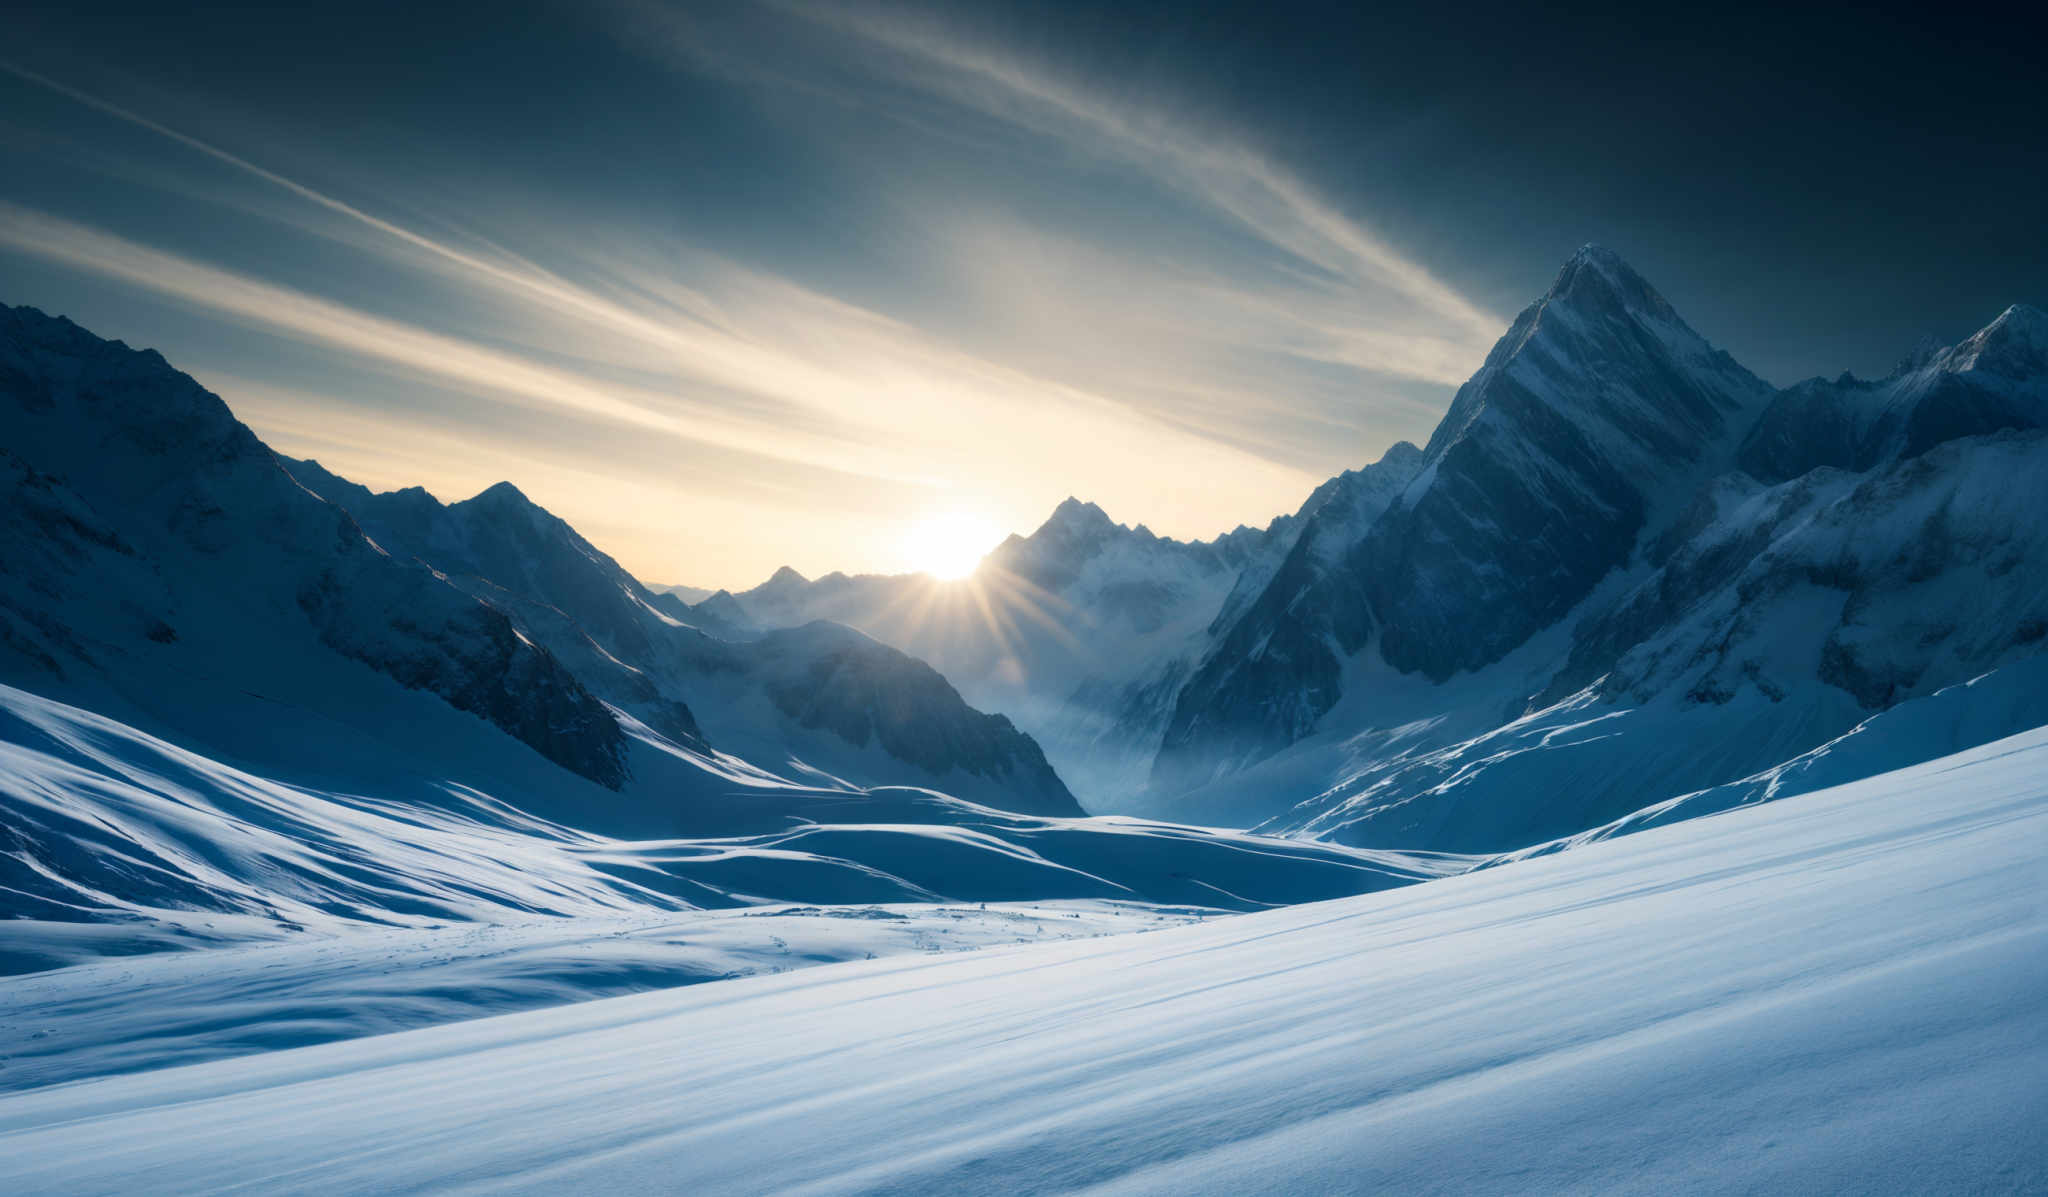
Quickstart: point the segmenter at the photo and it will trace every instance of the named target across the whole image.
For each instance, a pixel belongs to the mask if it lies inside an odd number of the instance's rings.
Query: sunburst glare
[[[944,580],[955,580],[968,576],[1002,537],[1002,531],[990,520],[970,512],[955,510],[928,514],[909,528],[902,540],[902,556],[912,568]]]

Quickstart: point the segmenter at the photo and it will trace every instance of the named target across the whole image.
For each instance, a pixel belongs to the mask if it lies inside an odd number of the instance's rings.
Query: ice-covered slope
[[[1776,801],[1912,766],[2048,725],[2048,656],[2034,656],[1977,678],[1904,703],[1871,717],[1825,744],[1743,779],[1670,798],[1589,830],[1498,857],[1489,866],[1557,852],[1750,805]]]
[[[421,560],[463,589],[511,616],[521,631],[563,663],[591,692],[678,742],[701,747],[701,732],[719,749],[781,772],[792,770],[863,786],[895,784],[928,786],[977,802],[1023,813],[1072,816],[1083,813],[1036,745],[1005,718],[974,710],[930,667],[851,630],[821,623],[771,633],[721,637],[678,620],[689,611],[654,594],[566,523],[503,482],[466,501],[444,505],[419,487],[377,495],[312,463],[286,459],[285,467],[307,487],[352,513],[373,541],[396,554]]]
[[[1102,1192],[1540,1191],[2029,1192],[2048,1186],[2048,1142],[2039,1134],[2048,1050],[2048,731],[2035,731],[1946,759],[1819,793],[1395,892],[1141,935],[829,966],[0,1097],[0,1185],[17,1192],[187,1192],[243,1185],[317,1193],[466,1188],[531,1191]]]

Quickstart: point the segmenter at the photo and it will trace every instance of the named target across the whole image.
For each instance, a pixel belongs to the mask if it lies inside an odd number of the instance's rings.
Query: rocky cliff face
[[[1394,667],[1438,679],[1489,663],[1568,611],[1610,570],[1625,561],[1656,506],[1687,502],[1698,481],[1725,467],[1732,444],[1771,396],[1771,389],[1692,331],[1650,286],[1610,252],[1588,246],[1566,265],[1549,293],[1521,315],[1475,377],[1462,388],[1425,450],[1424,476],[1359,543],[1350,563],[1381,620],[1381,652]]]

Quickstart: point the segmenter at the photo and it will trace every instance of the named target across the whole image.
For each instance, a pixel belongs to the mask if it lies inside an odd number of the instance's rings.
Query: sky
[[[451,501],[508,478],[647,581],[744,589],[786,563],[806,573],[916,570],[1037,524],[1068,494],[1167,536],[1206,537],[1293,510],[1322,479],[1427,433],[1493,342],[1579,244],[1597,240],[1631,260],[1703,334],[1770,381],[1885,372],[1921,339],[1960,340],[2014,302],[2048,303],[2048,67],[2000,15],[1671,8],[1615,18],[1556,7],[1460,5],[1394,15],[1357,5],[768,3],[597,0],[535,4],[13,5],[0,51],[0,301],[66,314],[99,334],[162,350],[277,448],[381,489],[418,484]]]

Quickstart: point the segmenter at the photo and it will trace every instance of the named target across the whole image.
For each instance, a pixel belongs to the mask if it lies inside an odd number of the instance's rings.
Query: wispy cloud
[[[933,283],[928,311],[912,313],[841,275],[830,286],[740,260],[680,228],[513,216],[494,197],[470,196],[494,225],[456,219],[417,225],[382,211],[418,210],[387,166],[363,166],[344,200],[265,164],[273,155],[228,146],[18,65],[2,69],[246,180],[246,195],[210,197],[351,254],[349,273],[383,282],[342,288],[292,262],[245,254],[232,267],[208,242],[80,219],[0,198],[0,247],[322,351],[328,364],[288,379],[214,352],[217,385],[285,450],[328,452],[373,481],[417,481],[442,490],[474,484],[479,466],[446,423],[452,406],[485,425],[493,462],[539,475],[514,479],[580,525],[609,528],[627,563],[664,578],[743,584],[784,560],[806,569],[898,567],[899,527],[949,503],[1025,531],[1061,496],[1077,492],[1170,535],[1204,535],[1290,509],[1326,472],[1361,460],[1434,417],[1413,386],[1449,387],[1475,366],[1500,324],[1249,144],[884,10],[782,4],[776,19],[824,34],[842,61],[830,84],[716,38],[657,5],[630,9],[639,49],[663,44],[681,65],[841,104],[851,88],[862,106],[969,139],[995,127],[1053,146],[1049,175],[1070,155],[1112,164],[1168,200],[1155,224],[1173,237],[1125,242],[1086,220],[1068,228],[988,190],[963,192],[943,168],[871,170],[864,201],[901,224],[883,235],[894,263]],[[332,385],[337,354],[416,391],[368,408]]]
[[[859,62],[864,45],[870,70],[889,90],[859,97],[862,104],[886,108],[889,96],[907,90],[1145,173],[1181,198],[1232,221],[1238,231],[1281,256],[1264,278],[1231,278],[1232,300],[1248,308],[1285,309],[1305,336],[1283,348],[1332,362],[1397,377],[1456,384],[1468,375],[1505,325],[1505,319],[1474,304],[1235,131],[1178,117],[1168,103],[1105,90],[950,31],[934,19],[899,6],[775,0],[767,6],[844,36],[835,45],[842,62]],[[791,72],[778,55],[762,56],[757,45],[719,42],[716,28],[658,0],[622,0],[613,10],[626,14],[637,45],[662,47],[693,67],[755,77],[778,86],[820,89],[820,82]],[[1165,291],[1154,298],[1170,307],[1175,296]],[[1224,290],[1223,279],[1211,279],[1211,295]]]
[[[1210,205],[1235,217],[1248,231],[1356,288],[1382,287],[1447,321],[1454,331],[1490,342],[1500,329],[1500,319],[1473,304],[1318,194],[1312,186],[1227,131],[1189,127],[1162,109],[1111,97],[1043,68],[949,34],[932,21],[874,4],[820,4],[804,0],[775,0],[777,6],[896,51],[927,68],[920,79],[928,87],[990,116],[1030,124],[1059,136],[1096,142],[1100,150],[1170,176]]]

